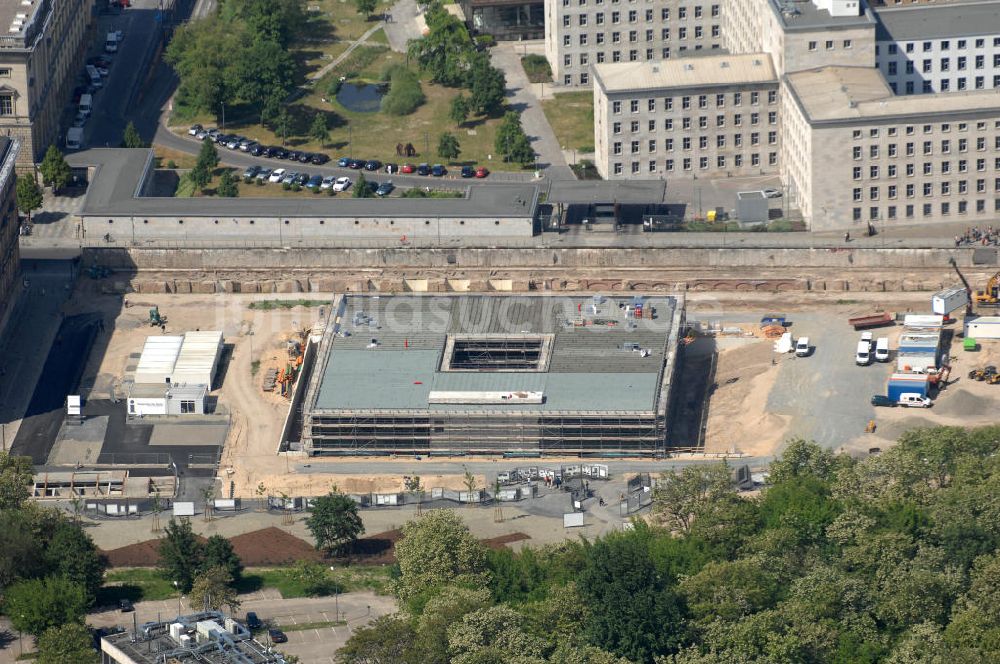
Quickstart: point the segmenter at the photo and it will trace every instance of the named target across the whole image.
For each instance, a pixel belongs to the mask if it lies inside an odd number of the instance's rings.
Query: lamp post
[[[339,608],[339,586],[337,586],[335,594],[335,611],[337,618],[338,622],[341,618]],[[331,573],[335,571],[335,566],[330,566]]]

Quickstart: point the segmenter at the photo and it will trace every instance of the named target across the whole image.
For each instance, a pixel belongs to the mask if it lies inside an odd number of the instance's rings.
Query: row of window
[[[953,189],[951,181],[939,182],[938,195],[947,196],[954,192],[960,195],[968,194],[970,190],[970,183],[966,180],[960,180]],[[921,188],[923,197],[935,196],[934,183],[924,181]],[[868,191],[868,200],[873,201],[879,200],[881,192],[880,186],[869,186]],[[917,189],[915,184],[907,184],[903,189],[904,196],[909,199],[917,197]],[[976,193],[987,193],[987,179],[978,179],[973,184]],[[899,188],[895,185],[888,185],[885,190],[886,196],[890,200],[898,198]],[[853,201],[862,202],[865,191],[863,187],[854,187],[853,192]],[[1000,192],[1000,178],[994,178],[994,191]]]
[[[680,149],[687,151],[696,148],[702,150],[708,149],[711,142],[709,136],[698,136],[696,147],[692,137],[684,137],[679,140]],[[714,142],[717,149],[726,149],[728,137],[724,135],[717,135]],[[666,152],[673,152],[677,144],[676,139],[669,138],[663,140],[663,146]],[[616,140],[612,145],[612,155],[617,156],[623,155],[624,143]],[[761,133],[753,132],[748,135],[750,145],[755,147],[761,144]],[[658,144],[657,139],[646,139],[646,151],[654,154],[657,150]],[[641,140],[632,140],[629,145],[631,154],[639,154],[641,149]],[[767,132],[767,145],[778,145],[778,135],[776,131]],[[744,147],[743,134],[734,134],[733,139],[733,148]]]
[[[955,78],[955,90],[962,91],[969,89],[969,79],[965,77]],[[930,80],[922,80],[920,93],[930,93],[935,92],[934,87],[934,81]],[[985,89],[985,77],[981,76],[975,76],[972,81],[975,90],[981,90]],[[952,88],[950,79],[941,79],[939,82],[939,92],[949,92]],[[904,86],[905,94],[916,94],[916,87],[914,81],[906,81]],[[994,75],[992,88],[996,88],[1000,87],[1000,75]],[[890,87],[894,94],[898,94],[898,84],[895,82],[890,82]]]
[[[640,19],[638,10],[629,10],[623,19],[631,24],[637,23]],[[587,27],[591,14],[581,13],[576,16],[576,25],[580,27]],[[610,14],[610,23],[616,25],[622,23],[623,18],[622,12],[613,10]],[[656,20],[654,9],[646,9],[642,21],[650,24]],[[599,12],[593,15],[595,25],[605,25],[605,12]],[[573,16],[567,13],[563,15],[562,26],[568,28],[573,26]],[[670,20],[670,12],[669,8],[663,8],[660,13],[660,20],[665,22]],[[718,12],[712,14],[712,18],[718,18]],[[694,18],[702,18],[700,13]],[[681,20],[687,16],[680,16]]]
[[[685,131],[695,129],[692,117],[681,117],[680,129]],[[709,117],[700,115],[697,119],[697,129],[703,130],[709,128]],[[757,126],[761,124],[761,113],[749,113],[749,126]],[[675,128],[675,118],[666,118],[663,122],[663,130],[672,132]],[[714,127],[723,129],[726,125],[726,115],[716,115]],[[629,124],[629,133],[636,133],[640,131],[641,125],[639,120],[632,120]],[[743,126],[743,114],[732,114],[732,125],[738,127]],[[767,124],[772,125],[777,125],[777,111],[770,111],[767,115]],[[647,131],[655,133],[657,126],[657,120],[649,118],[646,122]],[[623,130],[623,123],[617,121],[612,124],[612,133],[616,135],[621,134]]]
[[[968,69],[970,64],[969,57],[961,56],[955,58],[955,70],[964,71]],[[952,58],[944,57],[938,59],[938,71],[943,72],[951,71]],[[972,67],[978,70],[985,69],[986,55],[977,55],[972,58]],[[921,73],[934,73],[934,59],[922,59],[921,64]],[[894,76],[898,74],[899,62],[893,60],[886,62],[887,75]],[[904,73],[909,74],[916,74],[916,60],[904,60]],[[992,55],[992,66],[1000,69],[1000,53]]]
[[[951,40],[947,39],[938,41],[938,50],[943,51],[947,51],[951,49]],[[886,45],[886,50],[889,55],[894,55],[898,53],[899,49],[897,43],[891,43]],[[922,41],[922,52],[932,52],[934,49],[934,41]],[[956,50],[964,50],[968,48],[969,41],[965,39],[958,39],[956,42]],[[986,38],[978,38],[973,41],[974,48],[979,49],[986,47]],[[904,46],[905,53],[914,53],[916,50],[916,42],[907,42]],[[995,47],[1000,47],[1000,37],[992,37],[992,45]],[[878,56],[881,50],[881,44],[875,45],[875,55]]]
[[[869,138],[878,138],[882,133],[880,127],[871,127],[867,132]],[[942,123],[936,127],[936,129],[942,133],[949,133],[952,128],[952,123]],[[885,135],[891,138],[898,135],[898,128],[892,126],[885,128]],[[904,135],[909,136],[915,135],[917,127],[914,125],[906,125],[904,128]],[[969,124],[965,122],[961,122],[954,125],[958,132],[965,132],[969,130]],[[929,124],[925,124],[921,126],[923,134],[929,134],[935,131],[935,125]],[[855,140],[861,139],[865,135],[862,129],[854,129],[852,136]],[[976,126],[976,131],[985,131],[988,126],[986,121],[977,121]],[[1000,120],[994,120],[994,129],[1000,129]]]
[[[916,205],[909,204],[904,206],[903,212],[906,219],[915,218]],[[880,208],[876,206],[868,207],[869,220],[880,220]],[[941,202],[939,206],[941,216],[951,215],[952,207],[950,202]],[[933,213],[933,203],[924,203],[921,207],[922,217],[931,217]],[[969,210],[969,201],[958,201],[956,208],[958,214],[967,214]],[[898,210],[896,205],[889,205],[886,210],[886,218],[892,220],[897,218]],[[981,214],[986,212],[986,200],[974,200],[975,212]],[[852,219],[859,222],[863,217],[863,208],[856,207],[852,209]],[[994,212],[1000,212],[1000,197],[994,200]]]
[[[701,18],[705,16],[705,9],[701,6],[696,6],[691,9],[691,16],[696,19]],[[708,12],[711,17],[719,17],[721,13],[720,5],[716,4],[711,4],[709,8]],[[688,7],[679,7],[676,18],[680,20],[684,20],[688,18]],[[671,13],[670,8],[661,8],[661,20],[670,20]],[[653,10],[647,9],[645,11],[646,21],[652,20]],[[562,7],[568,7],[572,6],[572,0],[562,0]],[[587,5],[587,0],[577,0],[576,5],[582,7]],[[594,0],[594,4],[599,6],[605,4],[604,0]],[[634,9],[629,11],[630,21],[635,19],[631,17],[637,13]],[[620,0],[610,0],[610,4],[620,4]],[[629,0],[630,4],[636,0]]]
[[[818,41],[809,41],[807,46],[809,51],[814,51],[818,50]],[[824,44],[826,50],[832,50],[835,48],[835,44],[834,40],[826,40]],[[849,49],[853,47],[853,42],[849,39],[842,40],[842,47],[845,49]]]
[[[720,93],[713,95],[704,94],[695,96],[682,96],[678,98],[681,110],[690,110],[695,103],[699,109],[707,109],[714,96],[714,108],[725,108],[727,104],[727,97],[732,105],[737,107],[742,106],[744,99],[744,92],[735,92],[731,93]],[[656,112],[658,98],[646,98],[644,105],[640,104],[642,100],[634,99],[627,101],[630,113],[640,113],[640,107],[644,106],[647,112]],[[675,97],[662,97],[662,108],[665,112],[674,110],[675,104]],[[761,95],[760,91],[750,91],[749,96],[749,105],[754,106],[760,105]],[[766,90],[767,105],[777,104],[778,94],[776,90]],[[612,100],[612,114],[618,115],[622,113],[623,101],[619,100]]]
[[[881,146],[877,144],[868,145],[867,154],[869,159],[878,159],[883,153]],[[960,138],[955,143],[958,153],[968,152],[970,147],[969,140],[965,138]],[[948,139],[942,139],[939,144],[940,154],[950,154],[952,150],[952,141]],[[988,146],[986,137],[980,136],[975,139],[975,151],[986,151]],[[922,155],[934,155],[934,141],[922,141]],[[889,143],[885,148],[884,154],[888,157],[896,157],[899,151],[896,143]],[[914,156],[916,152],[916,143],[907,141],[904,145],[904,153],[907,157]],[[852,156],[854,160],[862,160],[866,152],[861,146],[855,145],[852,149]],[[1000,150],[1000,136],[995,136],[993,149]]]
[[[962,159],[957,161],[955,171],[959,173],[969,173],[970,165],[969,160]],[[868,179],[879,179],[881,171],[879,165],[871,165],[868,169]],[[941,174],[951,174],[952,170],[950,161],[941,161],[937,172]],[[899,170],[897,164],[889,164],[886,168],[886,177],[893,178],[898,176]],[[986,172],[988,161],[983,158],[975,160],[975,172]],[[921,171],[922,175],[934,175],[933,162],[923,162]],[[904,172],[907,177],[915,177],[917,173],[915,164],[904,164]],[[852,168],[852,176],[855,181],[861,180],[864,174],[862,167],[858,166]],[[994,169],[1000,170],[1000,156],[994,159]]]
[[[752,167],[759,167],[761,163],[761,153],[751,153],[748,160],[741,154],[733,155],[730,161],[725,155],[718,155],[714,160],[714,168],[719,169],[734,168],[740,168],[748,164]],[[695,169],[695,159],[686,157],[680,160],[666,159],[663,164],[665,172],[675,172],[676,170],[691,171]],[[712,168],[713,160],[704,156],[697,159],[697,168],[702,171]],[[626,166],[621,162],[612,162],[612,175],[624,175]],[[642,172],[642,161],[632,161],[629,165],[630,174],[638,174]],[[658,173],[658,162],[650,159],[646,164],[646,173]],[[778,158],[777,152],[769,152],[766,156],[768,166],[777,166]]]
[[[685,40],[692,38],[698,40],[702,39],[706,36],[706,32],[702,26],[695,26],[691,34],[686,27],[677,28],[676,33],[677,40]],[[611,44],[623,43],[623,32],[613,30],[610,34]],[[661,28],[659,34],[659,41],[670,41],[672,32],[669,28]],[[636,43],[640,42],[638,30],[631,30],[626,35],[628,43]],[[580,33],[577,40],[579,46],[587,46],[590,42],[590,33]],[[598,32],[593,34],[595,45],[601,45],[606,43],[606,33]],[[720,38],[721,32],[719,25],[711,25],[707,33],[712,38]],[[646,29],[643,35],[646,42],[655,41],[657,32],[653,29]],[[573,43],[572,34],[563,34],[563,47],[571,47]]]

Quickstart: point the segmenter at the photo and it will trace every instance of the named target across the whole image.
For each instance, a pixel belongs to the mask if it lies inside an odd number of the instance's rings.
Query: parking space
[[[800,216],[796,208],[795,194],[784,187],[778,175],[762,175],[758,176],[710,178],[682,177],[667,178],[667,200],[671,203],[683,204],[686,208],[685,218],[705,218],[708,211],[721,208],[733,215],[735,210],[737,193],[747,191],[756,191],[773,189],[782,194],[769,199],[772,218],[779,217],[794,219]]]

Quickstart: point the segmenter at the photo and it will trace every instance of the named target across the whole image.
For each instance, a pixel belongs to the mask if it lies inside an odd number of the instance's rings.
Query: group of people
[[[1000,245],[1000,229],[995,229],[990,224],[981,230],[978,226],[968,228],[963,234],[955,236],[955,246],[972,245],[978,244],[983,246],[990,245],[995,246]]]

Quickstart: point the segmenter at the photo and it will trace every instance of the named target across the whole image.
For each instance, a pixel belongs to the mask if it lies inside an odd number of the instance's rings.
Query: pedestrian
[[[844,236],[845,242],[850,242],[850,235],[849,231],[847,232],[845,232],[845,238]]]

